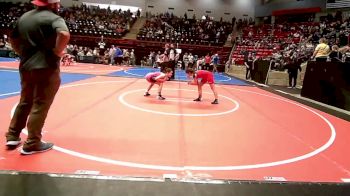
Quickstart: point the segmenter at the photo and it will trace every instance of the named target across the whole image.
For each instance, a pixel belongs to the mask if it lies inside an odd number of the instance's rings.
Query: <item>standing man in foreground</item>
[[[22,15],[18,20],[11,35],[10,40],[12,46],[14,50],[20,57],[20,63],[19,70],[21,82],[21,95],[19,104],[17,106],[9,126],[8,132],[6,133],[7,145],[9,149],[15,149],[20,143],[20,132],[27,126],[28,132],[28,136],[21,150],[21,155],[27,155],[50,150],[54,145],[51,143],[45,143],[41,141],[42,135],[42,129],[50,107],[59,88],[61,80],[60,77],[60,60],[69,41],[70,37],[69,31],[65,23],[64,19],[57,15],[60,5],[60,0],[35,0],[31,2],[36,6],[36,8]]]

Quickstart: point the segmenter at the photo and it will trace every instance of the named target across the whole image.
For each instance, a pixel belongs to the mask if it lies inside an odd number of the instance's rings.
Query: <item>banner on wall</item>
[[[339,8],[349,8],[350,6],[350,0],[327,0],[326,4],[326,8],[328,9]]]

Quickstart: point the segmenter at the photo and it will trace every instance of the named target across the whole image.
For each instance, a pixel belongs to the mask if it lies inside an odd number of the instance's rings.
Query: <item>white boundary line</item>
[[[193,104],[193,99],[187,99],[173,98],[167,98],[164,100],[162,101],[171,102],[192,102]]]
[[[344,182],[349,183],[350,183],[350,178],[342,178],[341,180]]]
[[[222,115],[234,112],[238,110],[239,108],[239,103],[236,101],[228,97],[222,95],[218,95],[234,103],[235,105],[235,107],[227,111],[223,112],[214,113],[198,114],[190,114],[192,113],[186,114],[176,113],[164,112],[147,109],[146,109],[130,104],[124,100],[124,97],[129,94],[137,92],[142,92],[145,90],[143,89],[136,89],[138,90],[129,91],[125,92],[119,96],[119,101],[126,106],[130,108],[145,112],[147,112],[157,114],[173,116],[181,116],[196,117],[200,117],[215,116]],[[186,91],[192,91],[196,92],[195,90],[181,89],[171,89],[169,88],[165,90],[168,90],[177,91],[181,90]],[[202,93],[210,94],[211,93],[205,92]]]
[[[141,77],[145,77],[145,75],[135,74],[128,72],[128,70],[124,70],[124,73],[130,75],[138,76]],[[132,70],[146,70],[146,68],[144,69],[129,69]],[[153,69],[152,71],[154,71]]]
[[[72,69],[66,70],[61,68],[60,71],[62,73],[69,73],[82,74],[86,73],[95,72],[99,73],[100,72],[112,72],[121,71],[125,69],[119,68],[121,69],[111,70],[106,70],[100,69],[96,70],[82,69],[75,69],[77,70]],[[0,69],[1,72],[19,72],[19,70],[2,70]],[[8,69],[7,67],[6,69]]]
[[[75,74],[83,73],[81,74],[86,73],[94,73],[107,72],[111,72],[120,71],[124,69],[114,70],[67,70],[61,69],[61,72],[64,73],[77,73]]]
[[[20,71],[16,70],[0,70],[2,72],[14,72],[18,73]]]
[[[15,92],[8,93],[0,94],[0,97],[8,96],[9,95],[19,94],[21,92],[19,91]],[[0,72],[20,72],[17,70],[0,70]]]
[[[70,150],[56,146],[54,146],[54,149],[61,152],[74,156],[89,160],[105,163],[121,166],[138,168],[147,169],[157,170],[178,171],[184,171],[188,170],[199,171],[223,171],[242,170],[264,168],[268,167],[272,167],[281,165],[288,164],[300,161],[310,158],[324,151],[332,145],[335,140],[336,136],[336,132],[334,127],[327,119],[317,112],[302,105],[288,100],[273,96],[255,92],[247,90],[227,87],[221,87],[224,88],[231,89],[236,91],[241,92],[249,93],[272,98],[278,100],[286,102],[297,106],[309,111],[322,119],[329,127],[331,131],[331,135],[328,141],[324,145],[309,153],[299,156],[292,158],[279,161],[263,163],[255,164],[244,165],[228,166],[171,166],[157,165],[145,164],[129,162],[114,160],[90,155]],[[129,82],[127,81],[102,81],[100,82],[84,83],[73,85],[62,86],[61,88],[67,88],[76,86],[80,86],[98,84],[114,83],[121,82]],[[17,104],[14,105],[11,111],[11,119],[13,115]]]
[[[149,68],[138,68],[134,69],[124,70],[124,73],[127,74],[141,77],[145,77],[145,75],[135,74],[128,71],[135,70],[145,70],[154,71],[153,69]],[[223,80],[217,80],[215,79],[215,81],[222,82],[224,82],[232,80],[232,78],[227,76],[222,75],[218,75],[218,76],[227,78],[229,79]],[[179,78],[188,78],[185,76],[179,75],[181,76],[176,76]],[[215,77],[215,75],[213,76]]]
[[[19,91],[17,92],[8,93],[0,94],[0,97],[11,95],[18,94],[21,92]]]

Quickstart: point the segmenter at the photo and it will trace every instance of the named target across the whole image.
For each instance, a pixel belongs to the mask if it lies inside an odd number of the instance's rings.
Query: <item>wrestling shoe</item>
[[[158,98],[156,99],[160,100],[164,100],[167,99],[160,95],[156,97]]]
[[[201,100],[201,98],[197,98],[192,101],[200,102]]]
[[[210,103],[212,104],[218,104],[219,103],[217,99],[216,99],[212,102]]]

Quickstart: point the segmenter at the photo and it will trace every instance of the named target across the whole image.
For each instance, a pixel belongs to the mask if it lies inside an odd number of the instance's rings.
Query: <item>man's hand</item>
[[[55,55],[59,57],[63,57],[65,53],[64,51],[59,51],[59,50],[55,48],[52,50]]]
[[[56,44],[55,48],[53,50],[54,54],[60,57],[62,57],[64,55],[64,51],[66,48],[70,38],[70,33],[65,31],[61,31],[57,33]]]
[[[9,40],[11,46],[13,50],[16,54],[21,55],[20,44],[20,40],[21,39],[17,38],[10,37]]]

